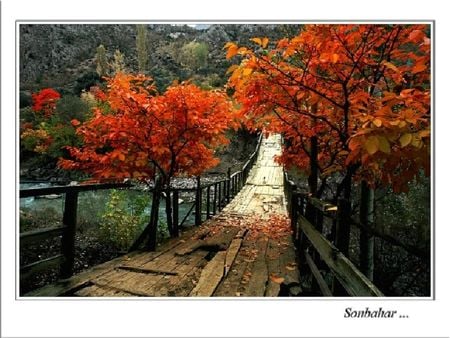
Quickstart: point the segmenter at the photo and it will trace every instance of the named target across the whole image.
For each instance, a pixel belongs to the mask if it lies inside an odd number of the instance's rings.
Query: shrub
[[[129,199],[127,191],[119,190],[112,190],[104,212],[101,216],[101,226],[100,224],[101,235],[106,241],[110,242],[120,250],[125,250],[129,248],[135,238],[139,233],[146,218],[147,218],[146,209],[150,202],[150,196],[140,196]]]
[[[30,107],[32,104],[32,98],[30,93],[25,91],[20,91],[20,96],[19,100],[20,108]]]
[[[80,121],[84,121],[90,110],[90,106],[79,97],[70,95],[66,95],[61,98],[57,103],[56,108],[58,122],[69,124],[72,119],[76,119]]]
[[[95,72],[89,72],[84,74],[76,80],[76,83],[74,87],[74,93],[75,95],[79,95],[81,94],[83,90],[88,91],[93,86],[94,86],[98,85],[102,83],[102,81],[99,75]]]

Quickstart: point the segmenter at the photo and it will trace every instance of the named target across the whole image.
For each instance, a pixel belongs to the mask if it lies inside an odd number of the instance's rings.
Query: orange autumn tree
[[[430,144],[430,52],[429,26],[425,25],[306,25],[296,37],[271,43],[267,38],[252,38],[254,48],[240,47],[231,42],[226,45],[228,59],[240,55],[240,63],[230,68],[229,86],[234,90],[234,97],[241,105],[241,113],[248,126],[282,133],[285,140],[282,156],[278,159],[285,165],[301,168],[310,174],[309,185],[312,193],[320,196],[328,176],[337,173],[343,177],[337,191],[337,196],[343,191],[345,199],[350,197],[352,179],[356,177],[375,185],[392,185],[395,191],[405,190],[409,181],[422,169],[429,172]],[[317,189],[318,173],[322,178],[322,187]]]
[[[156,176],[154,200],[152,204],[152,212],[159,202],[160,189],[166,189],[168,197],[172,177],[180,175],[200,175],[203,171],[216,165],[219,161],[214,155],[214,149],[229,142],[223,132],[234,125],[232,105],[222,91],[205,91],[189,83],[174,84],[167,89],[165,93],[158,95],[151,79],[142,75],[119,74],[109,79],[105,92],[97,90],[96,97],[102,102],[94,109],[92,118],[77,128],[77,133],[83,139],[84,145],[78,148],[74,147],[68,148],[73,159],[61,159],[59,165],[66,169],[80,169],[89,173],[96,179],[123,178],[132,178],[149,183]],[[166,209],[169,231],[173,232],[170,198],[166,198]],[[76,126],[79,121],[72,121]]]

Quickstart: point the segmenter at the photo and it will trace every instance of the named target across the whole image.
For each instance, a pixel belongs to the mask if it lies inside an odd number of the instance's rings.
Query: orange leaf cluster
[[[214,149],[228,142],[224,134],[225,130],[236,125],[231,104],[223,91],[205,91],[189,83],[173,84],[164,94],[158,95],[151,79],[142,75],[118,74],[108,80],[108,88],[104,91],[96,90],[96,96],[101,102],[94,110],[92,118],[76,128],[85,145],[79,148],[74,147],[68,148],[73,159],[61,159],[58,164],[65,169],[80,169],[89,173],[95,178],[117,178],[130,177],[144,180],[151,178],[157,170],[166,180],[181,174],[196,175],[217,164],[218,160],[214,156]],[[77,125],[79,121],[72,121],[72,125]]]
[[[374,184],[393,185],[396,190],[402,190],[420,169],[429,169],[430,135],[430,43],[428,25],[384,25],[370,24],[356,24],[307,25],[295,38],[278,40],[274,48],[261,50],[262,38],[252,39],[259,47],[252,49],[242,49],[233,44],[228,45],[229,58],[237,54],[244,56],[238,65],[231,66],[228,86],[234,90],[234,97],[241,107],[240,114],[249,129],[262,129],[283,134],[285,142],[283,154],[277,159],[286,166],[296,166],[307,172],[311,157],[309,140],[313,136],[318,139],[318,166],[322,176],[347,172],[350,166],[360,168],[356,177],[365,179]]]

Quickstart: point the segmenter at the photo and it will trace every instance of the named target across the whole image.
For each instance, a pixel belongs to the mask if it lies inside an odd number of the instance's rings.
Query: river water
[[[98,224],[110,198],[111,190],[98,190],[94,191],[79,192],[78,201],[78,224],[90,224],[88,223]],[[64,195],[53,195],[49,196],[20,198],[20,208],[21,214],[26,214],[31,217],[40,213],[50,214],[53,216],[62,218],[64,207]],[[150,194],[148,191],[144,191],[132,189],[126,189],[126,200],[123,205],[128,205],[132,210],[133,202],[138,198]],[[179,207],[179,220],[181,222],[191,207],[193,203],[188,196],[181,196]],[[30,183],[20,183],[20,189],[43,188],[51,186],[51,183],[43,182]],[[159,214],[160,222],[166,223],[165,206],[164,200],[161,200]],[[192,212],[183,225],[194,225],[195,217]],[[149,205],[144,210],[145,216],[150,216],[151,202],[151,195]],[[143,227],[147,224],[144,221]]]

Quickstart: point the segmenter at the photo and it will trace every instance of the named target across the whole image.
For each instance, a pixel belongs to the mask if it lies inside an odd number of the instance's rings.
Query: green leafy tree
[[[137,25],[136,28],[137,33],[136,38],[136,45],[138,61],[138,69],[140,73],[144,73],[147,71],[148,67],[148,50],[147,33],[147,29],[145,25]]]
[[[125,66],[124,55],[119,51],[121,50],[116,50],[113,56],[113,60],[111,64],[112,73],[115,74],[120,72],[124,72],[126,71]]]
[[[106,49],[102,44],[97,47],[95,58],[96,62],[96,71],[100,77],[109,75],[109,65],[107,59],[106,53]]]
[[[208,49],[208,45],[205,43],[200,43],[195,41],[191,41],[183,46],[181,49],[180,58],[180,63],[184,66],[194,71],[198,71],[199,69],[204,67],[207,65],[208,53],[209,53]]]

